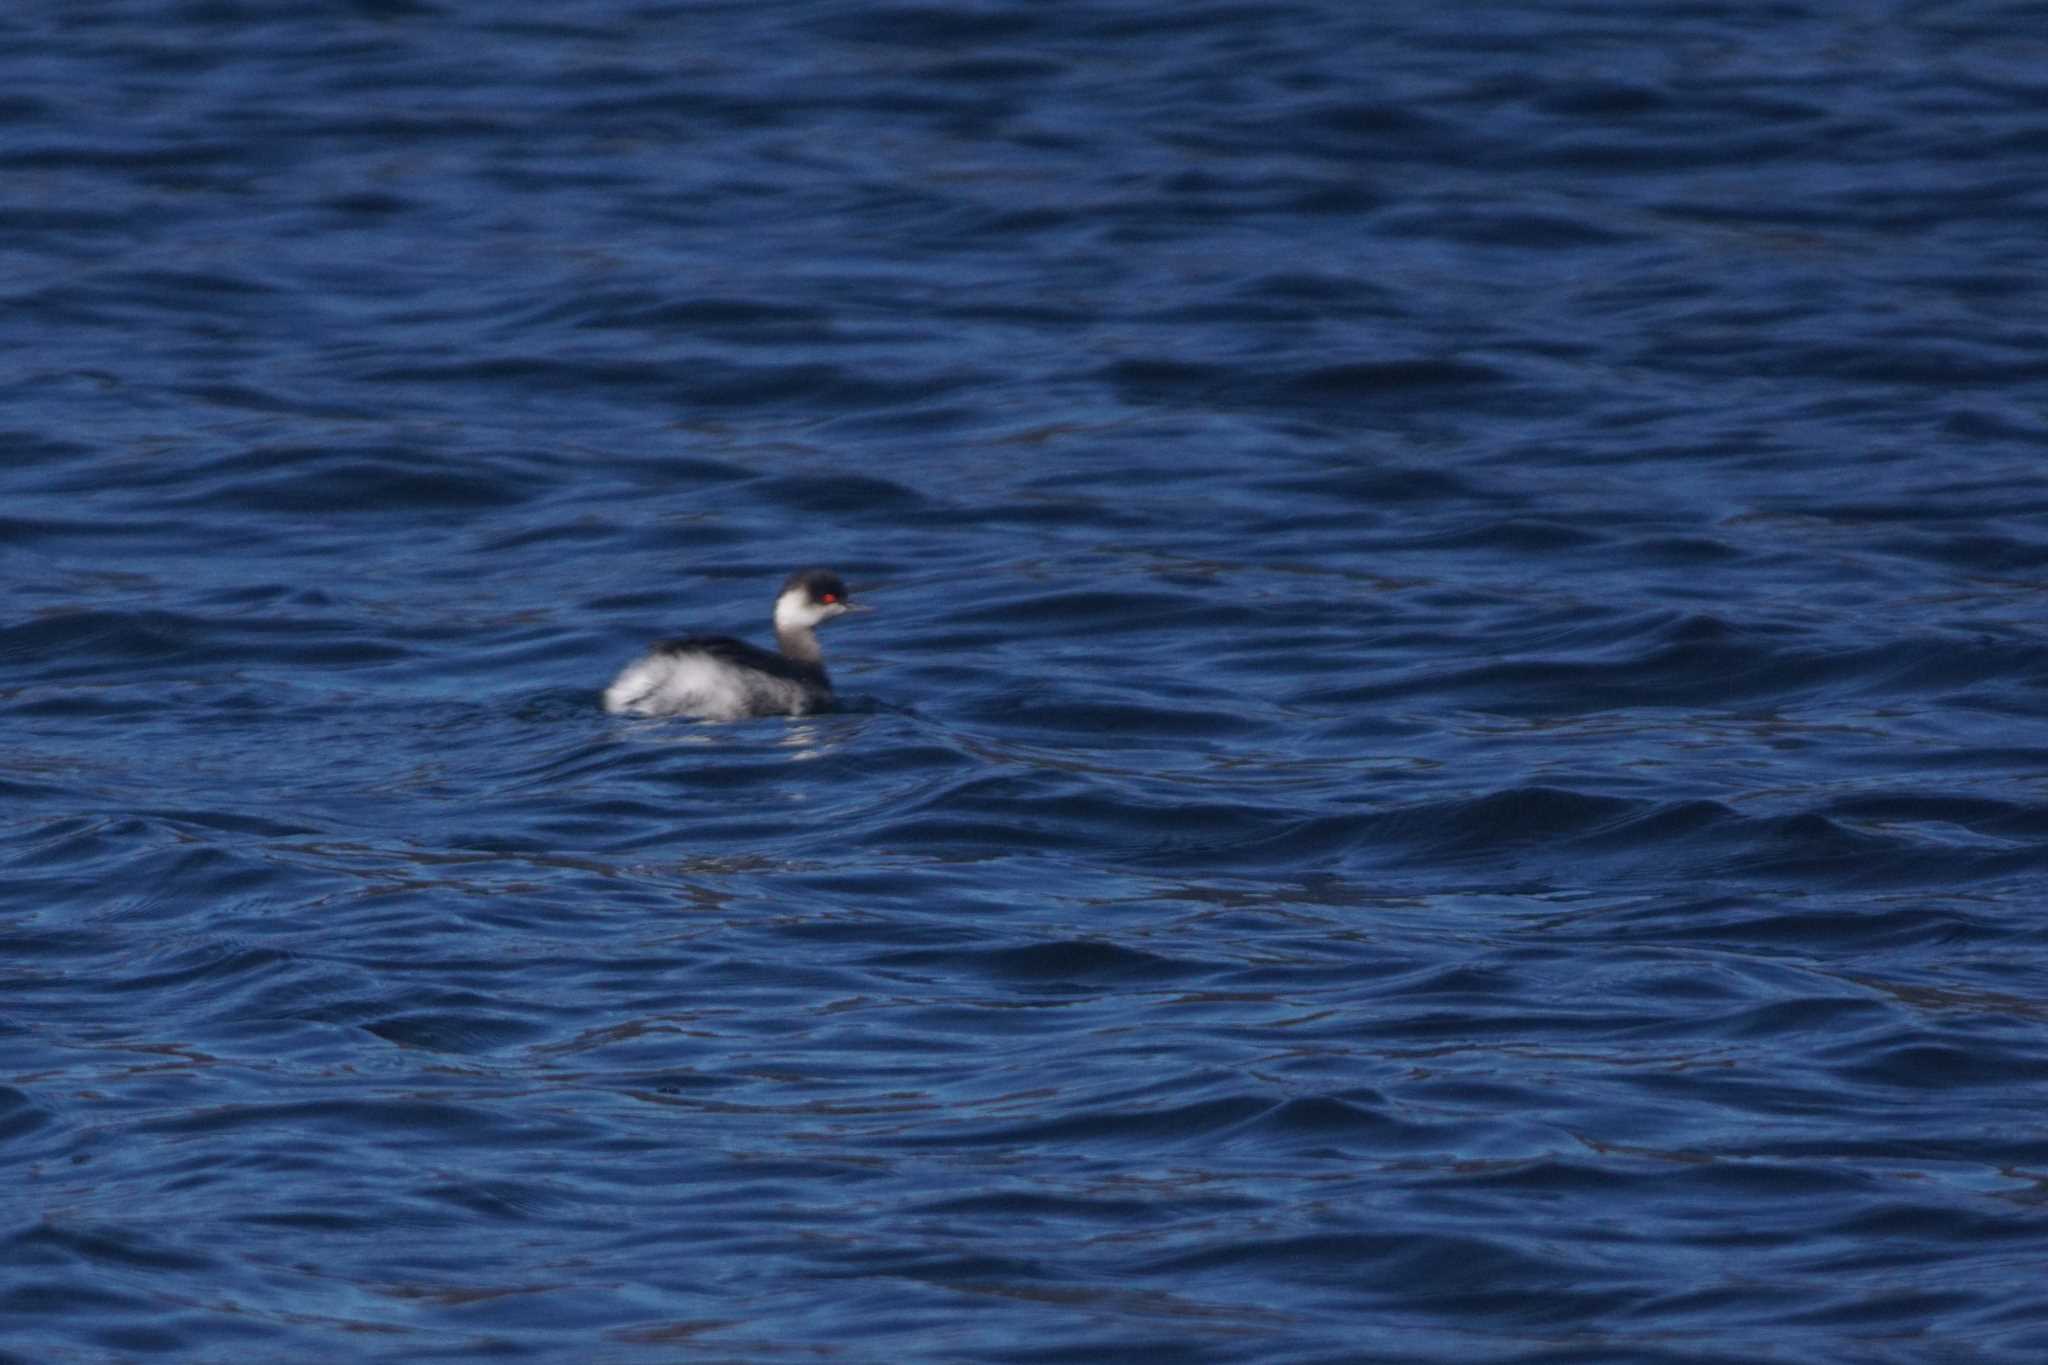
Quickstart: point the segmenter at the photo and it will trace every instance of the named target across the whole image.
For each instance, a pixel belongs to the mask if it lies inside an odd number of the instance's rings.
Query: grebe
[[[834,698],[814,630],[819,624],[849,611],[866,609],[850,602],[843,580],[831,571],[813,569],[794,572],[777,595],[773,615],[779,655],[731,637],[698,635],[662,641],[622,671],[602,695],[608,712],[649,716],[684,716],[721,721],[769,715],[802,715],[831,707]]]

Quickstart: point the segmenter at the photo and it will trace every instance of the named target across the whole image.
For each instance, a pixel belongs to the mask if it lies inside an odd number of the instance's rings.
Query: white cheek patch
[[[781,595],[777,600],[774,612],[774,624],[778,631],[785,631],[815,627],[824,617],[825,611],[807,600],[802,590],[794,589]]]

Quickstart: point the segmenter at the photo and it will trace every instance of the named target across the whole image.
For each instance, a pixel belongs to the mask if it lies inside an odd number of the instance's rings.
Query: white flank
[[[603,704],[608,712],[652,716],[685,715],[708,720],[735,720],[752,714],[749,690],[728,665],[701,655],[652,655],[627,666],[604,693]]]

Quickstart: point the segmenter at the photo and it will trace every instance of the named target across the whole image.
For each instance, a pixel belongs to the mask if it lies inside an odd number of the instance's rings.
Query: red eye
[[[833,593],[828,593],[820,594],[820,602],[827,604],[832,604],[838,601],[838,595]]]

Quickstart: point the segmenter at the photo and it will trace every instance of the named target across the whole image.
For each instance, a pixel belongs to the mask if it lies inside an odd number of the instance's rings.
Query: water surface
[[[0,18],[4,396],[0,481],[0,1360],[743,1361],[2035,1362],[2045,1356],[2042,1094],[2048,1074],[2048,689],[2041,254],[2048,47],[2028,6],[1166,5],[569,4],[527,14],[451,2],[272,8],[132,0]],[[774,587],[809,563],[835,566],[880,610],[827,628],[839,712],[715,727],[604,716],[596,692],[649,639],[699,628],[764,637]]]

